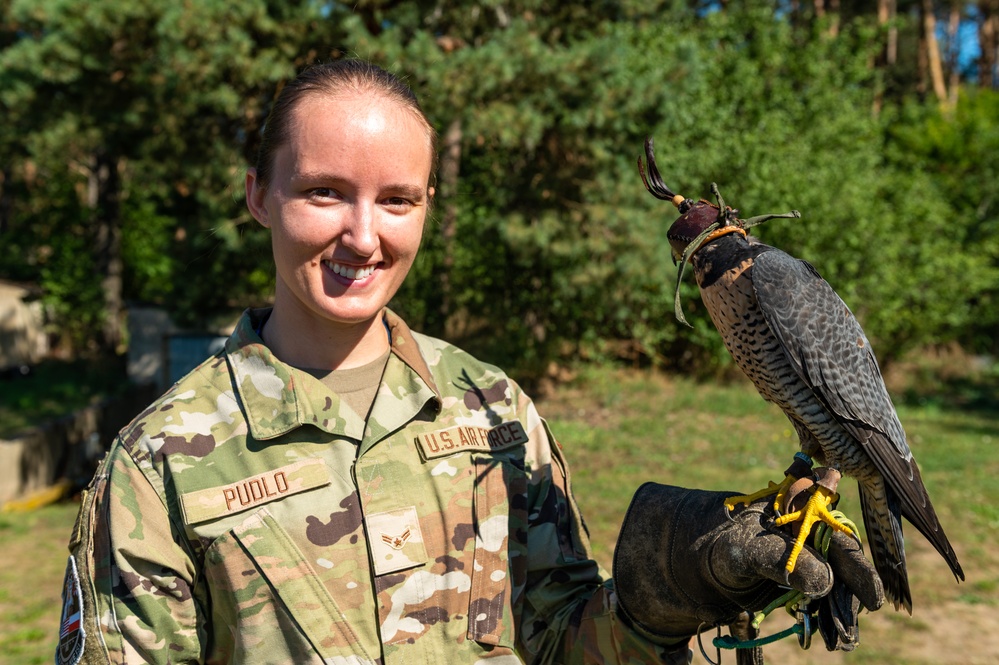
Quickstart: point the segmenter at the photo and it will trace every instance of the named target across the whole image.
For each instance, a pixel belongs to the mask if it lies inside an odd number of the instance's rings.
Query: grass
[[[803,653],[791,639],[766,648],[770,662],[809,663],[853,662],[913,665],[946,662],[981,663],[995,663],[999,650],[997,609],[999,580],[999,448],[999,372],[984,374],[920,382],[900,384],[898,410],[933,503],[967,574],[967,582],[957,585],[942,559],[911,525],[907,530],[908,568],[915,606],[913,618],[890,608],[862,617],[862,647],[851,654],[828,654],[820,644]],[[573,492],[587,521],[596,558],[609,570],[618,529],[636,487],[647,481],[707,489],[751,491],[780,478],[798,444],[796,437],[780,409],[763,401],[744,378],[724,384],[591,369],[539,406],[565,450],[573,475]],[[840,510],[861,521],[855,481],[846,479],[840,484]],[[772,633],[790,624],[779,620]]]
[[[0,567],[0,663],[27,665],[53,662],[60,618],[62,581],[68,555],[67,544],[78,506],[71,502],[46,507],[30,513],[0,514],[0,556],[2,560]]]
[[[7,437],[46,420],[58,417],[81,408],[102,397],[124,389],[127,385],[123,368],[119,362],[100,362],[48,360],[32,368],[30,375],[9,374],[0,379],[0,437]]]
[[[596,557],[609,570],[618,528],[634,490],[646,480],[707,489],[752,490],[779,476],[796,448],[796,438],[779,409],[764,402],[743,379],[727,385],[666,377],[647,372],[629,372],[595,368],[582,370],[578,378],[538,404],[564,448],[572,470],[574,492],[590,529]],[[997,375],[961,380],[960,391],[941,381],[900,389],[899,412],[937,510],[969,576],[967,582],[956,585],[942,560],[910,526],[907,546],[915,609],[913,618],[888,608],[862,617],[862,645],[856,652],[827,654],[820,644],[803,653],[791,639],[766,648],[769,663],[884,663],[922,665],[941,662],[992,663],[999,652],[999,619],[995,618],[999,597],[999,482],[999,379]],[[67,541],[77,507],[70,502],[27,514],[0,514],[0,662],[16,665],[51,661],[55,645]],[[843,480],[841,510],[859,517],[854,481]],[[785,627],[781,617],[773,631]]]

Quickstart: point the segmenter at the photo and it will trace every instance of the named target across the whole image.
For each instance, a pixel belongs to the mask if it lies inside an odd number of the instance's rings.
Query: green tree
[[[970,350],[994,354],[999,352],[995,334],[999,320],[999,160],[999,92],[992,89],[967,86],[962,89],[956,108],[951,113],[936,107],[911,103],[900,109],[898,121],[892,124],[889,157],[900,171],[918,170],[928,175],[934,188],[913,193],[924,213],[915,213],[916,226],[924,234],[922,244],[928,252],[951,252],[955,273],[940,277],[950,283],[956,282],[950,292],[933,289],[929,293],[941,300],[935,305],[947,313],[947,331]],[[929,210],[942,221],[936,228],[925,228],[920,219]]]
[[[263,234],[244,233],[246,218],[238,202],[242,171],[277,85],[308,60],[330,56],[336,25],[324,19],[322,5],[308,1],[268,3],[263,0],[236,4],[215,0],[177,4],[144,0],[75,2],[62,0],[16,1],[4,7],[5,47],[0,57],[0,107],[8,123],[0,138],[9,161],[3,169],[12,176],[3,196],[11,208],[8,233],[23,263],[10,272],[24,275],[36,269],[50,298],[64,308],[66,328],[92,340],[99,351],[113,351],[119,347],[124,299],[150,296],[195,314],[238,300],[256,299],[270,272]],[[49,288],[68,269],[64,260],[87,266],[72,289]],[[65,209],[75,209],[70,235],[54,230],[66,228]],[[92,292],[96,283],[102,298],[78,295]],[[51,238],[49,243],[31,242],[38,235]]]
[[[744,2],[718,12],[677,11],[660,17],[617,10],[593,25],[547,20],[527,8],[507,12],[501,25],[484,35],[460,37],[469,46],[443,53],[441,41],[397,25],[369,37],[354,29],[359,51],[410,71],[442,127],[459,118],[461,128],[461,176],[451,204],[457,208],[453,263],[454,302],[464,327],[454,329],[539,373],[554,355],[568,350],[600,353],[600,348],[678,366],[710,366],[727,358],[701,309],[692,279],[682,290],[695,330],[681,330],[672,317],[673,279],[664,234],[676,212],[644,193],[634,165],[646,134],[655,135],[671,184],[689,196],[707,196],[711,180],[749,215],[799,207],[806,217],[799,222],[775,222],[759,231],[765,239],[814,262],[860,316],[888,362],[914,346],[953,338],[972,316],[972,303],[989,278],[981,253],[963,251],[964,228],[953,228],[943,211],[921,206],[922,195],[940,186],[933,172],[896,163],[886,154],[887,131],[897,116],[872,114],[880,75],[870,66],[881,46],[874,20],[843,21],[833,35],[821,21],[796,26],[776,13],[771,2]],[[428,277],[446,268],[431,236],[424,258]],[[425,280],[412,280],[402,301],[425,304]],[[948,293],[968,293],[968,300],[955,303]]]
[[[704,369],[728,362],[689,276],[681,291],[693,330],[681,328],[672,316],[675,276],[664,234],[676,211],[644,192],[635,164],[647,135],[655,137],[663,173],[673,188],[690,197],[708,196],[711,181],[747,215],[799,208],[802,221],[773,221],[759,231],[763,239],[813,262],[858,314],[886,360],[918,345],[957,339],[978,345],[996,319],[981,313],[995,298],[995,99],[968,86],[953,113],[942,113],[911,93],[918,83],[918,0],[895,3],[897,19],[884,22],[872,2],[798,3],[793,11],[773,0],[562,3],[374,0],[351,4],[304,0],[196,1],[165,5],[147,0],[0,0],[0,177],[0,236],[14,258],[0,269],[6,277],[40,281],[76,346],[97,338],[109,349],[121,301],[136,298],[162,303],[193,324],[221,311],[267,302],[274,279],[267,239],[242,208],[242,173],[255,154],[262,123],[279,87],[308,63],[354,55],[375,61],[409,80],[443,139],[436,205],[415,270],[394,304],[418,328],[451,338],[527,377],[541,375],[551,360],[570,353]],[[886,39],[897,28],[898,64],[886,61]]]

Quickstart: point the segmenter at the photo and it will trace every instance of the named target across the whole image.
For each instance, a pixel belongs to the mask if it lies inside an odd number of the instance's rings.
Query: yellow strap
[[[709,234],[704,240],[698,248],[702,247],[713,240],[730,233],[736,232],[741,234],[745,237],[747,235],[745,230],[743,228],[733,225],[723,227],[719,228]]]

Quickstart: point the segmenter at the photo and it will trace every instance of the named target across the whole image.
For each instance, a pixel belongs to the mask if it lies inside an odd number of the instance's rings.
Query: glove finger
[[[793,543],[788,534],[766,527],[764,514],[753,507],[740,514],[735,521],[744,527],[727,529],[715,544],[711,559],[714,563],[712,570],[722,584],[731,588],[743,588],[753,585],[763,578],[784,586],[789,585],[811,597],[821,597],[830,591],[833,581],[833,575],[829,565],[815,554],[810,548],[806,547],[800,553],[794,571],[788,576],[785,568]]]
[[[780,534],[769,532],[759,533],[753,540],[751,546],[741,551],[742,557],[732,556],[733,563],[743,558],[745,567],[741,570],[750,573],[755,579],[764,578],[783,586],[790,586],[810,597],[821,597],[829,592],[833,584],[833,573],[829,565],[807,548],[803,549],[797,560],[794,571],[789,574],[785,571],[792,544]]]
[[[879,609],[885,601],[883,584],[872,563],[865,557],[861,545],[845,534],[837,532],[833,536],[828,553],[828,559],[837,580],[846,586],[859,600],[862,605],[872,611]]]
[[[787,577],[787,583],[793,588],[812,598],[821,597],[829,593],[833,586],[834,578],[833,572],[829,565],[808,547],[802,549],[796,562],[794,570]],[[782,559],[782,564],[786,565],[787,556]]]

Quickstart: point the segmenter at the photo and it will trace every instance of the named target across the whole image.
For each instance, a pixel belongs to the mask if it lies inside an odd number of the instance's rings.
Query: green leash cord
[[[817,622],[808,622],[809,635],[804,635],[806,629],[800,621],[788,628],[765,637],[743,641],[731,635],[719,636],[713,639],[712,643],[716,648],[729,649],[749,649],[767,645],[794,634],[807,638],[817,630]],[[765,618],[779,607],[784,606],[792,618],[805,611],[801,606],[801,600],[807,600],[801,591],[791,590],[772,602],[761,611],[755,614],[751,626],[757,630]],[[828,550],[831,542],[833,531],[828,525],[821,523],[816,528],[813,537],[814,546],[824,559],[828,558]],[[842,524],[850,528],[859,541],[859,531],[855,523],[839,511],[832,511],[832,515]]]

